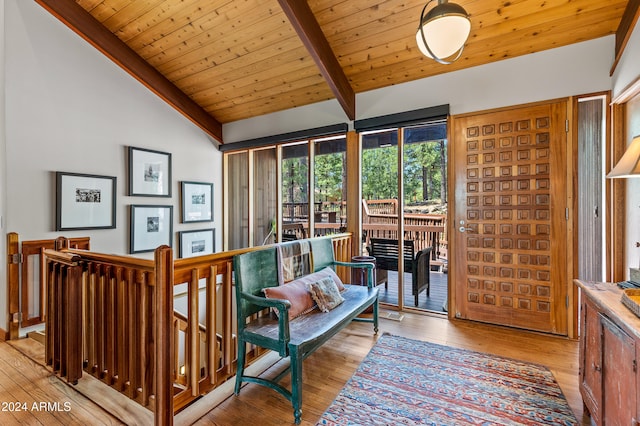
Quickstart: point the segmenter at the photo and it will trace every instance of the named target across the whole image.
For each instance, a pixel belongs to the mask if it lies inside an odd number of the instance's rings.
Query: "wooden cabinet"
[[[620,302],[621,292],[613,283],[587,283],[575,281],[582,290],[580,354],[580,390],[585,407],[596,425],[638,425],[640,411],[639,390],[640,376],[637,371],[638,347],[640,347],[640,320]]]
[[[581,315],[582,333],[580,343],[580,389],[584,404],[588,410],[593,421],[597,424],[601,424],[601,417],[600,408],[602,404],[602,344],[600,320],[599,314],[593,303],[590,299],[586,299],[581,306]]]
[[[602,334],[602,352],[603,356],[602,377],[603,398],[602,403],[602,414],[603,424],[610,425],[635,425],[638,413],[637,406],[637,387],[636,346],[635,340],[616,324],[601,314]]]

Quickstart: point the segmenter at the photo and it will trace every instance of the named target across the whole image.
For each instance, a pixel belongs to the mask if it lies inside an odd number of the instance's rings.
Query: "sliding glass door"
[[[398,128],[361,133],[362,149],[362,197],[363,220],[362,229],[367,253],[374,256],[378,265],[375,278],[380,286],[382,302],[402,308],[406,306],[419,309],[442,312],[446,309],[448,285],[447,280],[445,219],[447,212],[447,159],[446,120]]]
[[[314,139],[229,153],[225,157],[226,177],[225,208],[225,249],[236,249],[341,232],[346,229],[346,139],[344,135]]]
[[[282,211],[282,227],[281,240],[289,240],[307,238],[309,234],[309,212],[314,210],[309,208],[309,143],[307,141],[282,146],[282,159],[281,163],[282,177],[281,187],[282,199],[281,207]]]

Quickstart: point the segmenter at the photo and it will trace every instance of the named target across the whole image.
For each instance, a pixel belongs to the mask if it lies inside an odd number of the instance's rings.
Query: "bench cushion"
[[[374,302],[378,294],[378,288],[369,288],[365,286],[353,285],[345,285],[345,291],[341,293],[345,301],[330,312],[325,313],[318,310],[314,310],[293,320],[289,324],[291,338],[289,344],[291,346],[304,346],[325,335],[331,336],[338,332],[345,324],[349,322]],[[265,316],[257,319],[248,324],[245,329],[245,333],[263,336],[278,341],[278,320],[273,316]]]
[[[317,272],[302,276],[285,284],[273,287],[263,288],[264,296],[271,299],[281,299],[288,300],[291,304],[289,311],[289,319],[293,319],[312,310],[317,305],[308,289],[309,284],[317,282],[325,278],[331,278],[340,292],[344,291],[344,285],[336,273],[329,266]],[[274,310],[277,316],[277,310]]]
[[[316,307],[316,303],[308,290],[308,284],[301,280],[295,280],[286,284],[278,286],[264,288],[263,291],[266,298],[273,299],[282,299],[287,300],[292,304],[288,311],[289,321],[312,310]],[[274,308],[274,313],[278,316],[278,310]]]

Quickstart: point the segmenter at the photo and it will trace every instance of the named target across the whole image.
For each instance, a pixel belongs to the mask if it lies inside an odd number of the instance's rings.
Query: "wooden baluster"
[[[188,288],[189,305],[188,314],[188,331],[187,335],[189,360],[188,370],[192,396],[198,396],[199,390],[200,353],[199,322],[199,291],[198,287],[199,281],[198,270],[193,268],[190,282]]]
[[[128,366],[129,370],[128,379],[128,389],[127,394],[132,400],[136,398],[140,382],[139,378],[138,361],[140,359],[138,350],[140,342],[139,323],[140,308],[139,287],[136,280],[137,271],[129,267],[126,272],[128,287],[128,305],[131,316],[131,320],[127,327],[128,333],[128,342],[129,346],[128,355]]]
[[[231,305],[233,301],[233,287],[232,280],[233,270],[232,261],[228,261],[226,265],[226,271],[223,282],[222,297],[223,324],[224,328],[223,334],[224,354],[224,365],[227,375],[235,374],[233,367],[233,362],[236,358],[238,352],[233,350],[237,349],[233,343],[232,337],[233,331],[232,327],[234,322]]]
[[[66,315],[66,346],[65,350],[66,354],[66,360],[67,380],[74,385],[82,376],[83,351],[82,344],[82,303],[83,299],[82,292],[82,266],[76,263],[65,267],[65,271],[66,277],[65,281],[66,287],[65,295]]]
[[[65,375],[64,363],[63,342],[65,338],[64,330],[63,315],[64,306],[62,290],[63,288],[63,280],[62,265],[56,262],[55,283],[55,292],[54,296],[55,304],[55,315],[53,355],[53,370],[58,371],[61,376]]]
[[[118,350],[116,331],[116,321],[117,323],[116,306],[115,281],[113,275],[113,267],[109,266],[105,268],[104,286],[105,304],[105,335],[104,339],[105,361],[105,373],[104,381],[110,385],[114,385],[116,374],[116,354]]]
[[[53,366],[54,351],[55,317],[55,312],[54,308],[56,303],[54,295],[55,295],[55,264],[51,262],[47,262],[47,280],[48,284],[47,291],[47,310],[50,314],[47,317],[45,323],[45,333],[46,337],[45,350],[45,360],[47,365]]]
[[[136,386],[137,392],[137,400],[146,406],[149,402],[149,393],[153,384],[150,378],[150,368],[154,347],[151,346],[152,338],[149,334],[149,326],[154,318],[150,318],[152,314],[151,304],[154,296],[148,293],[154,288],[148,285],[147,280],[155,280],[153,273],[146,273],[142,271],[137,271],[136,276],[136,284],[139,292],[138,307],[139,311],[138,318],[138,324],[139,328],[138,335],[138,341],[136,342],[137,358],[139,360],[137,368],[137,382]]]
[[[126,326],[130,321],[126,295],[126,283],[123,276],[123,268],[119,267],[115,269],[113,278],[115,289],[115,314],[116,322],[115,326],[116,340],[116,346],[117,350],[115,354],[116,358],[115,370],[116,380],[114,386],[120,393],[124,390],[128,372],[127,367],[127,360],[126,356],[127,352],[127,330]]]
[[[208,352],[208,369],[210,377],[210,382],[213,386],[217,384],[217,374],[220,357],[220,353],[217,340],[217,322],[216,318],[217,296],[217,266],[210,266],[210,275],[207,281],[206,292],[206,327]]]

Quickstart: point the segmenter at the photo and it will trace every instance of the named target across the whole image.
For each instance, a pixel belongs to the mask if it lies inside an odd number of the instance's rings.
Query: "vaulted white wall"
[[[4,0],[0,0],[0,130],[0,230],[0,259],[6,259],[6,240],[4,236],[6,232],[5,222],[6,212],[6,130],[5,112],[6,114],[5,89],[5,25]],[[0,328],[6,330],[6,323],[7,319],[5,314],[8,310],[6,278],[6,267],[5,262],[0,262]]]
[[[129,238],[129,204],[156,204],[173,206],[174,249],[177,254],[177,231],[216,227],[217,249],[221,248],[222,222],[222,155],[203,132],[104,56],[33,1],[17,0],[3,0],[4,54],[2,84],[6,123],[0,142],[0,207],[3,211],[2,242],[7,232],[18,232],[22,240],[55,238],[63,233],[55,231],[55,171],[117,176],[117,229],[63,232],[65,236],[90,236],[92,249],[103,252],[123,254],[128,252]],[[131,197],[127,195],[126,146],[144,147],[171,153],[173,162],[172,198]],[[182,180],[214,182],[214,223],[180,224],[180,184]],[[0,306],[0,327],[6,330],[6,272],[1,272],[0,299],[5,306]],[[6,250],[3,246],[0,258],[3,269]],[[6,158],[3,149],[6,140]]]

